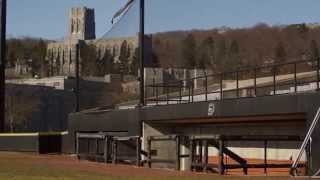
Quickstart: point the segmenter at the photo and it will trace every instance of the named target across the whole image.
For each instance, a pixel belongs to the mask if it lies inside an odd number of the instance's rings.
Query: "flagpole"
[[[140,27],[139,39],[140,61],[140,106],[145,106],[145,98],[144,75],[144,50],[145,49],[144,38],[145,34],[144,29],[145,31],[144,27],[145,19],[144,20],[145,8],[145,0],[140,0],[140,23],[139,21]]]
[[[0,41],[0,59],[1,57],[0,64],[0,132],[4,132],[5,118],[5,69],[6,59],[5,61],[6,53],[6,21],[7,11],[6,13],[7,7],[7,1],[5,0],[0,0],[0,11],[1,9],[0,16]]]

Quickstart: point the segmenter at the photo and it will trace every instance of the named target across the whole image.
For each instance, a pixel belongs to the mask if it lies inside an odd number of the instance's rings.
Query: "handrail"
[[[320,118],[320,107],[319,107],[314,119],[311,125],[310,126],[310,127],[306,136],[300,148],[299,153],[296,159],[292,165],[291,170],[291,174],[294,175],[295,175],[295,170],[296,170],[298,165],[298,161],[300,160],[305,149],[308,143],[315,128]]]
[[[317,62],[320,60],[299,60],[301,61],[296,61],[281,63],[277,63],[265,65],[251,67],[239,68],[237,70],[233,70],[216,73],[205,75],[207,76],[199,76],[187,79],[187,80],[172,81],[169,83],[172,83],[182,81],[191,81],[197,79],[205,78],[206,77],[210,77],[219,76],[222,74],[232,74],[238,72],[242,72],[251,71],[255,69],[259,70],[260,69],[266,69],[270,68],[279,67],[287,65],[292,65],[297,64],[308,63]],[[164,83],[158,83],[161,84],[166,84]]]
[[[167,82],[156,83],[154,78],[152,84],[147,84],[145,88],[152,88],[152,95],[155,96],[156,93],[156,100],[159,96],[159,88],[165,88],[166,94],[171,93],[171,89],[174,92],[180,92],[180,96],[182,95],[181,91],[189,91],[190,103],[193,103],[192,98],[195,94],[195,80],[204,80],[205,87],[201,86],[205,92],[205,101],[208,101],[208,93],[214,93],[207,89],[212,84],[208,82],[208,78],[212,78],[216,77],[214,83],[220,87],[220,91],[215,93],[220,93],[220,100],[226,98],[222,95],[228,91],[223,89],[223,85],[224,81],[228,80],[229,75],[235,76],[236,87],[234,90],[236,93],[236,98],[244,98],[239,94],[242,89],[254,89],[254,95],[249,95],[249,97],[255,97],[262,96],[257,94],[257,88],[261,89],[263,86],[257,86],[257,79],[267,77],[273,77],[272,86],[273,95],[277,94],[276,92],[278,87],[282,87],[286,85],[294,87],[294,93],[298,93],[298,86],[302,84],[298,80],[298,73],[311,73],[315,71],[315,75],[312,73],[312,77],[304,77],[307,78],[313,78],[313,80],[307,83],[316,83],[316,90],[320,90],[320,57],[319,59],[311,60],[294,61],[290,62],[280,63],[269,65],[256,66],[256,67],[239,68],[235,71],[228,71],[210,74],[204,73],[204,75],[186,79],[182,80],[175,80]],[[240,74],[243,72],[249,72],[245,75],[250,77],[253,75],[255,76],[251,78],[254,82],[254,85],[251,87],[241,87],[239,84],[240,81],[249,79],[240,78]],[[311,70],[306,69],[301,72],[297,71],[297,66],[303,63],[309,63],[313,65]],[[266,74],[265,76],[257,76],[257,71],[265,68],[270,69],[270,76]],[[288,83],[281,82],[281,80],[277,80],[277,77],[284,75],[293,75],[290,80],[288,78]],[[280,74],[274,69],[282,70],[280,69],[285,68],[287,72],[287,74],[281,73]],[[286,68],[290,64],[290,69]],[[310,68],[306,67],[302,66],[305,68]],[[316,76],[316,78],[313,77]],[[302,82],[305,83],[305,81]]]
[[[320,168],[319,170],[311,177],[316,177],[320,175]]]

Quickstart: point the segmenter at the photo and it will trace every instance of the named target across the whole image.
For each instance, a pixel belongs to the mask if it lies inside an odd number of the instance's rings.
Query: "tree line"
[[[301,60],[314,60],[319,58],[320,27],[310,27],[305,24],[301,24],[282,26],[270,26],[266,24],[260,23],[250,28],[230,29],[230,28],[206,30],[180,31],[153,34],[153,52],[157,57],[161,67],[197,68],[201,68],[212,69],[218,72],[222,71],[231,70],[241,67],[255,66],[270,63],[278,63]]]
[[[38,74],[38,75],[42,74],[44,70],[46,53],[47,49],[47,45],[49,41],[44,39],[38,38],[27,37],[24,37],[20,38],[11,38],[7,40],[6,52],[7,67],[10,68],[14,67],[17,63],[17,61],[22,64],[26,64],[30,66],[32,70],[31,75],[33,76]]]
[[[128,46],[127,41],[123,41],[120,48],[120,54],[117,54],[115,48],[102,50],[97,48],[94,44],[85,44],[81,46],[80,53],[81,58],[82,62],[82,74],[86,76],[103,76],[106,74],[122,74],[120,75],[134,74],[136,71],[133,65],[137,61],[135,52],[132,56],[132,51],[138,51],[133,49]]]
[[[81,58],[82,62],[82,75],[87,76],[103,76],[107,74],[119,74],[122,76],[129,75],[133,75],[137,76],[140,62],[139,53],[139,48],[135,47],[136,48],[130,48],[130,47],[125,39],[121,44],[119,53],[117,53],[115,47],[111,49],[106,49],[102,50],[98,48],[93,44],[85,44],[81,46],[80,53]]]
[[[177,31],[152,34],[152,40],[151,44],[147,44],[148,50],[145,63],[147,67],[178,68],[190,68],[211,69],[217,72],[232,70],[241,67],[248,67],[266,64],[278,63],[301,60],[314,60],[319,58],[320,27],[310,27],[306,24],[302,24],[275,26],[260,23],[252,27],[235,29],[227,28],[220,28],[208,30]],[[118,51],[115,47],[108,49],[99,49],[93,44],[83,44],[80,51],[82,67],[82,75],[87,76],[104,76],[105,74],[138,75],[139,63],[139,49],[136,47],[130,47],[127,41],[123,41]],[[45,60],[48,41],[42,39],[26,37],[28,38],[13,38],[8,40],[7,47],[7,53],[8,67],[13,67],[18,59],[24,63],[29,63],[32,68],[32,75],[39,74],[47,74],[48,69],[48,65]]]

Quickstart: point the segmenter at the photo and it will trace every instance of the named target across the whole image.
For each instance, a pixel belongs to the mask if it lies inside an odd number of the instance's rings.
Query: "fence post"
[[[144,98],[143,96],[144,100],[144,104],[146,105],[147,104],[148,94],[148,89],[149,91],[148,86],[145,86],[144,89]]]
[[[320,88],[320,84],[319,86],[320,80],[320,58],[318,58],[317,61],[317,90],[319,90]]]
[[[191,91],[190,84],[190,80],[188,80],[188,94],[189,96],[188,101],[190,104],[191,100]]]
[[[180,81],[179,86],[179,104],[183,103],[182,102],[182,91],[183,81]]]
[[[295,94],[297,91],[297,63],[294,63],[294,84],[295,88],[294,86],[295,90]]]
[[[155,78],[153,78],[153,91],[152,89],[153,93],[153,98],[155,95]]]
[[[273,95],[276,95],[276,65],[274,65],[273,68],[273,93],[274,91]]]
[[[220,78],[220,100],[224,99],[223,98],[223,73],[221,73]]]
[[[191,88],[192,95],[191,93],[192,97],[192,104],[194,101],[194,81],[192,81],[192,87],[191,85],[192,90]]]
[[[255,97],[257,97],[257,69],[255,66],[254,71],[254,89]]]
[[[205,100],[208,101],[208,79],[206,71],[205,74]]]
[[[54,67],[53,69],[54,65],[53,67],[54,61],[54,53],[52,49],[51,54],[50,63],[49,61],[50,65],[50,72],[49,70],[50,76],[52,76],[54,75]]]
[[[165,87],[166,89],[166,96],[167,106],[169,103],[169,85]]]
[[[236,75],[236,89],[237,93],[236,91],[237,95],[237,97],[238,99],[240,95],[239,94],[239,71],[237,68]]]

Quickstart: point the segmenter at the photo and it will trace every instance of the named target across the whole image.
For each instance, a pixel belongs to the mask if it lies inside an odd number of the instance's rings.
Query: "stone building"
[[[95,30],[95,14],[94,10],[86,7],[78,7],[76,8],[72,8],[69,14],[69,19],[68,34],[65,40],[61,42],[56,42],[48,44],[47,53],[47,60],[49,68],[48,72],[48,76],[55,76],[59,75],[70,76],[75,76],[76,60],[76,45],[79,44],[79,46],[84,45],[92,45],[92,44],[96,46],[100,57],[104,57],[103,56],[107,49],[113,53],[115,62],[119,62],[120,48],[122,43],[126,40],[129,47],[131,51],[131,55],[133,55],[135,49],[138,45],[138,37],[129,37],[115,38],[105,39],[107,38],[96,39]]]
[[[90,9],[85,7],[80,7],[82,8],[72,8],[69,15],[69,34],[71,38],[71,39],[78,40],[83,40],[94,39],[96,38],[95,31],[95,14],[94,9]]]
[[[32,63],[32,59],[26,60],[17,59],[17,62],[16,60],[14,71],[16,75],[25,75],[31,72],[32,70],[32,68],[30,64]]]

